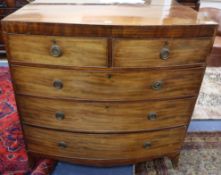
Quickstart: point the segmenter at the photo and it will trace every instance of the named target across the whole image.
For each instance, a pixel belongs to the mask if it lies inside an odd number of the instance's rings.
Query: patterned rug
[[[23,174],[30,175],[45,175],[50,173],[48,172],[52,169],[55,162],[50,160],[38,160],[32,170],[29,170],[27,157],[24,144],[21,128],[14,98],[13,90],[9,73],[7,68],[2,68],[1,66],[0,71],[0,175],[25,175]]]
[[[206,70],[206,72],[203,81],[200,92],[195,108],[192,118],[193,119],[221,119],[221,67],[208,67]]]
[[[142,163],[137,165],[135,171],[135,175],[221,175],[221,132],[217,133],[189,133],[186,138],[180,155],[179,165],[178,168],[174,169],[170,160],[166,158],[148,162]]]

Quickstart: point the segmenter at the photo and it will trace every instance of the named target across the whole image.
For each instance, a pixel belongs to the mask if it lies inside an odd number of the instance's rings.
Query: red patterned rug
[[[18,115],[14,98],[13,90],[9,73],[8,68],[0,67],[0,174],[3,175],[46,175],[50,173],[56,162],[47,159],[38,161],[32,170],[29,169],[28,164],[28,160],[25,149],[24,142]]]

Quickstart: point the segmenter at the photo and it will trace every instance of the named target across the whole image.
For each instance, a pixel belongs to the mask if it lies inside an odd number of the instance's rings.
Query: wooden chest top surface
[[[3,31],[9,33],[46,35],[63,36],[80,36],[115,37],[130,37],[134,38],[153,37],[157,38],[164,37],[172,38],[205,37],[213,36],[217,24],[208,18],[206,14],[202,13],[198,13],[191,9],[191,8],[180,5],[172,1],[158,0],[147,3],[119,4],[96,3],[97,1],[90,1],[95,3],[91,4],[77,4],[71,2],[87,2],[85,1],[71,1],[68,3],[59,0],[57,3],[51,3],[49,0],[42,3],[42,1],[37,1],[26,6],[5,18],[2,20],[3,27]]]
[[[82,0],[65,2],[58,0],[55,3],[49,0],[43,2],[39,0],[26,6],[5,18],[2,22],[4,32],[9,33],[42,35],[67,36],[80,36],[115,37],[148,38],[158,38],[163,37],[174,38],[207,37],[213,36],[217,24],[209,18],[207,14],[195,12],[193,9],[180,5],[172,0],[167,1],[165,0],[144,1],[147,3],[142,3],[124,4],[115,3],[110,4],[102,2],[111,2],[99,0],[89,1]],[[123,0],[119,2],[137,2],[140,0],[133,1]],[[79,2],[77,4],[72,2]]]
[[[115,5],[93,4],[95,5],[87,4],[37,4],[30,4],[26,6],[14,13],[10,15],[2,21],[32,22],[39,23],[55,23],[78,24],[103,25],[108,26],[117,25],[124,26],[131,25],[129,26],[166,25],[200,25],[209,24],[214,25],[215,23],[202,14],[198,14],[193,10],[187,7],[183,6],[170,4],[166,5]]]

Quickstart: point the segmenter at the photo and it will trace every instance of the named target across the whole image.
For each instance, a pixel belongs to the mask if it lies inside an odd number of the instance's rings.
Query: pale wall
[[[212,7],[221,9],[221,0],[202,0],[200,1],[201,7],[200,5],[201,9],[203,7]]]

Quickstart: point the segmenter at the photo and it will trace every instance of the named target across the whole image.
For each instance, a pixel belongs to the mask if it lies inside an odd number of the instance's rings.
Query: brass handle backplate
[[[61,80],[56,80],[53,82],[53,86],[57,89],[62,89],[63,88],[63,84]]]
[[[148,115],[148,120],[151,120],[152,121],[157,119],[157,113],[155,112],[149,112]]]
[[[167,60],[169,58],[170,52],[170,48],[169,50],[168,44],[166,41],[165,44],[163,48],[161,49],[160,54],[160,58],[163,60]]]
[[[143,147],[145,149],[147,149],[151,147],[153,145],[149,142],[144,142]]]
[[[64,112],[56,112],[55,116],[57,120],[62,120],[66,117],[65,116]]]
[[[163,87],[163,81],[155,81],[152,85],[152,89],[157,90],[161,90]]]
[[[67,144],[63,141],[62,141],[58,143],[58,147],[62,149],[67,148]]]
[[[59,46],[54,42],[51,47],[50,50],[50,52],[51,56],[56,57],[60,57],[62,55],[62,51],[60,47],[61,46]]]

